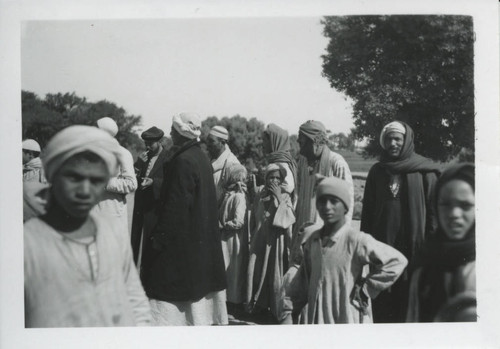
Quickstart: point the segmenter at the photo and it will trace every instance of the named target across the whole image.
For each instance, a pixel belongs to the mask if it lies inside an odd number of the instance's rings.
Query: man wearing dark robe
[[[146,146],[146,151],[139,156],[134,166],[137,178],[138,188],[135,192],[131,239],[134,261],[140,270],[141,278],[143,278],[142,271],[147,263],[151,253],[151,245],[150,240],[151,232],[157,221],[157,208],[160,198],[160,191],[163,181],[163,166],[167,159],[167,150],[163,148],[160,142],[165,132],[153,126],[141,134],[141,138],[143,139]]]
[[[403,122],[395,121],[386,125],[383,129],[380,136],[380,143],[384,151],[380,157],[380,161],[373,165],[368,174],[365,187],[361,223],[361,231],[371,234],[379,241],[394,247],[404,254],[409,262],[408,270],[411,269],[413,258],[418,252],[427,236],[433,233],[437,226],[437,222],[433,202],[434,187],[440,172],[438,165],[430,160],[414,152],[414,134],[410,126]],[[390,289],[383,292],[373,301],[374,322],[383,323],[404,322],[408,301],[409,276],[407,270],[402,276]]]

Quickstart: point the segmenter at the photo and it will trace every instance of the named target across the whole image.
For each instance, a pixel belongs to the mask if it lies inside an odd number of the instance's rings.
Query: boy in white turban
[[[147,325],[150,321],[150,309],[133,263],[131,249],[127,237],[99,215],[91,213],[92,208],[99,202],[109,178],[116,174],[119,149],[118,142],[104,131],[88,126],[71,126],[61,131],[51,139],[41,155],[47,178],[51,185],[47,213],[40,217],[29,220],[24,226],[25,323],[25,327],[87,327]]]

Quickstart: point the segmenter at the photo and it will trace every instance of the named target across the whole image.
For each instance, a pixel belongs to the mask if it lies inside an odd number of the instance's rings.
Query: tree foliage
[[[358,139],[368,137],[367,154],[374,155],[379,152],[378,137],[383,125],[395,119],[406,121],[414,130],[416,135],[415,144],[417,152],[437,160],[445,160],[455,155],[464,147],[474,150],[474,96],[473,73],[473,48],[474,38],[472,18],[468,16],[346,16],[342,17],[325,17],[322,21],[325,36],[330,40],[323,61],[323,75],[330,81],[330,86],[354,99],[353,112],[355,135]]]
[[[141,116],[129,115],[123,108],[119,107],[114,103],[104,100],[93,103],[87,102],[86,98],[82,98],[75,95],[75,93],[67,93],[47,94],[44,99],[40,99],[34,92],[22,91],[22,128],[23,138],[32,138],[38,141],[43,148],[51,137],[60,130],[68,126],[78,124],[95,126],[98,119],[106,116],[112,118],[118,125],[119,131],[116,137],[120,144],[129,149],[132,153],[136,153],[144,149],[143,143],[133,129],[141,124]]]
[[[230,117],[223,117],[220,119],[215,116],[211,116],[205,119],[202,123],[202,139],[205,139],[212,127],[218,125],[225,127],[228,131],[230,135],[228,144],[231,150],[243,164],[247,162],[248,159],[252,159],[254,164],[257,166],[261,165],[263,161],[262,144],[262,133],[264,130],[264,123],[263,123],[255,118],[248,119],[239,115],[237,115]]]

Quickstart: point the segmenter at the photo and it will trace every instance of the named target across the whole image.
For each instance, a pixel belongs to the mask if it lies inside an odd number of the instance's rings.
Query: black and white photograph
[[[475,7],[464,1],[398,5],[393,1],[328,4],[294,1],[292,10],[280,1],[273,7],[254,2],[236,8],[228,3],[134,3],[101,5],[63,5],[57,0],[48,5],[0,3],[13,16],[0,27],[0,42],[9,62],[0,66],[11,77],[2,82],[2,143],[5,153],[1,210],[1,301],[2,347],[196,347],[269,347],[342,346],[453,347],[460,346],[493,347],[500,344],[495,324],[499,309],[495,302],[499,284],[496,219],[499,215],[500,150],[498,2],[482,0]]]

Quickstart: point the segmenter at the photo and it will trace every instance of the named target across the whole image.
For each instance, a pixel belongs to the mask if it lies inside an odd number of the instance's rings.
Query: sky
[[[327,79],[322,76],[322,60],[328,41],[322,34],[321,17],[291,17],[262,18],[217,18],[195,19],[68,21],[23,21],[21,36],[21,89],[33,92],[42,98],[48,93],[71,92],[92,102],[106,99],[122,107],[130,114],[143,116],[142,130],[154,125],[168,132],[174,113],[189,111],[198,113],[202,119],[209,116],[232,116],[238,114],[247,118],[255,117],[266,123],[274,123],[286,129],[291,134],[296,134],[301,123],[311,119],[322,121],[333,133],[341,132],[348,133],[352,126],[352,102],[343,95],[330,87]]]

